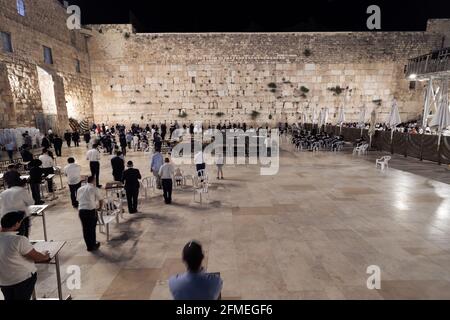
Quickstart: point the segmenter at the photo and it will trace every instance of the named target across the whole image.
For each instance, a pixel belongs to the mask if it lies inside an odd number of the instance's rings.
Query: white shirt
[[[161,179],[172,179],[172,178],[174,174],[174,166],[170,163],[165,163],[159,170],[159,174]]]
[[[96,162],[100,161],[100,154],[98,150],[96,149],[92,149],[87,152],[87,154],[86,159],[90,161],[91,162]]]
[[[196,165],[199,164],[203,164],[204,162],[203,152],[198,152],[194,157],[194,161]]]
[[[23,256],[30,253],[34,249],[28,239],[22,236],[16,235],[16,232],[0,232],[0,286],[11,286],[22,282],[30,278],[37,270],[34,262]]]
[[[79,203],[79,210],[95,210],[97,207],[97,202],[101,200],[102,198],[99,189],[91,184],[87,184],[87,185],[81,187],[77,192],[77,200]]]
[[[44,154],[40,156],[39,155],[39,159],[42,163],[42,168],[52,168],[54,164],[54,159],[49,156],[50,155]]]
[[[28,207],[34,204],[34,201],[26,189],[22,187],[13,187],[0,193],[0,218],[6,214],[12,212],[21,211],[25,212],[28,217],[29,211]]]
[[[77,164],[73,163],[68,165],[64,168],[64,173],[67,177],[69,186],[70,185],[75,185],[81,182],[81,167]]]

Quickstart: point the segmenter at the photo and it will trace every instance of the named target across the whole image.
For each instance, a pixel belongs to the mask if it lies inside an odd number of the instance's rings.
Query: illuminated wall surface
[[[61,129],[68,127],[68,118],[94,120],[98,122],[145,123],[166,120],[192,121],[201,120],[216,122],[221,120],[250,121],[250,113],[258,110],[260,122],[294,121],[311,108],[330,108],[330,123],[337,119],[338,107],[346,103],[346,121],[358,121],[361,105],[367,105],[367,122],[372,108],[377,107],[380,121],[386,118],[393,98],[398,100],[402,120],[418,118],[423,106],[424,83],[417,82],[413,87],[403,74],[407,59],[441,47],[445,35],[450,40],[450,20],[430,20],[426,32],[366,32],[218,34],[136,34],[130,25],[106,25],[86,26],[87,30],[71,31],[66,27],[67,16],[64,9],[57,1],[47,0],[28,2],[25,17],[18,15],[14,0],[0,0],[0,31],[11,33],[13,53],[0,52],[0,127],[36,126],[36,121],[46,121]],[[45,63],[43,45],[52,49],[53,64]],[[337,87],[345,89],[338,96],[330,90]],[[77,60],[80,60],[81,72],[76,71]],[[184,120],[179,117],[183,111],[188,115]]]

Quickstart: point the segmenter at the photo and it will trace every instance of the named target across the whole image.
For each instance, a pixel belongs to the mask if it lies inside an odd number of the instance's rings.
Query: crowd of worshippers
[[[336,135],[325,132],[310,131],[302,130],[294,130],[292,136],[291,142],[294,144],[297,149],[312,151],[316,150],[327,149],[331,151],[336,151],[341,149],[345,143],[342,135]]]
[[[412,134],[431,134],[436,133],[428,126],[423,128],[421,124],[418,120],[414,120],[410,121],[404,122],[396,126],[394,130],[398,132]],[[342,126],[347,128],[370,129],[370,123],[366,123],[362,124],[354,122],[352,123],[343,123]],[[384,123],[377,123],[374,128],[378,131],[390,131],[391,129],[388,124]],[[449,130],[444,130],[444,135],[450,134]]]

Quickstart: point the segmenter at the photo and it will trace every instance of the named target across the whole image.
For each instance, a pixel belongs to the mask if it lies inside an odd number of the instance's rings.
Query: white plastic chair
[[[194,202],[198,202],[196,201],[197,197],[198,194],[199,198],[199,203],[202,204],[203,204],[203,199],[205,196],[208,200],[209,203],[209,183],[205,180],[202,182],[201,182],[197,180],[196,186],[194,188]]]
[[[109,225],[115,221],[119,224],[119,217],[122,212],[122,203],[121,201],[118,203],[111,199],[107,199],[104,204],[102,209],[97,212],[98,219],[98,223],[100,233],[105,233],[102,228],[106,228],[106,232],[107,242],[110,238],[110,230]]]
[[[391,160],[391,156],[384,156],[381,158],[376,160],[376,167],[377,169],[379,165],[381,168],[381,170],[385,170],[385,168],[389,168],[389,161]]]
[[[359,155],[363,154],[363,155],[367,154],[367,152],[369,145],[365,143],[366,144],[363,144],[354,148],[353,153],[353,155],[357,153]]]
[[[145,198],[146,200],[148,197],[148,190],[153,190],[153,192],[156,192],[157,183],[155,177],[147,177],[143,179],[142,178],[141,184],[144,190]]]

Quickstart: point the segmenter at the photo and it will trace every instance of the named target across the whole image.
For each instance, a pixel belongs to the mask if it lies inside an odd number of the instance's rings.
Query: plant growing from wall
[[[130,33],[126,32],[124,35],[125,40],[126,39],[129,39],[130,37]]]
[[[178,117],[181,118],[185,118],[189,115],[185,112],[187,111],[183,111],[179,113]]]
[[[260,112],[259,112],[255,110],[254,109],[251,113],[251,118],[252,120],[256,120],[260,115]]]
[[[270,120],[274,119],[273,118],[272,114],[269,114],[269,118],[268,116],[269,120]]]
[[[272,82],[268,84],[268,87],[272,89],[277,89],[277,85],[274,83]]]
[[[305,57],[307,57],[311,56],[312,53],[310,49],[305,49],[303,53]]]
[[[225,114],[222,112],[218,112],[214,115],[216,115],[216,117],[220,118],[224,116]]]
[[[381,106],[382,104],[382,99],[376,99],[372,101],[372,102],[378,106]]]
[[[334,97],[335,96],[339,96],[342,92],[344,92],[345,89],[340,87],[339,85],[334,87],[328,88],[329,91],[333,92]]]

